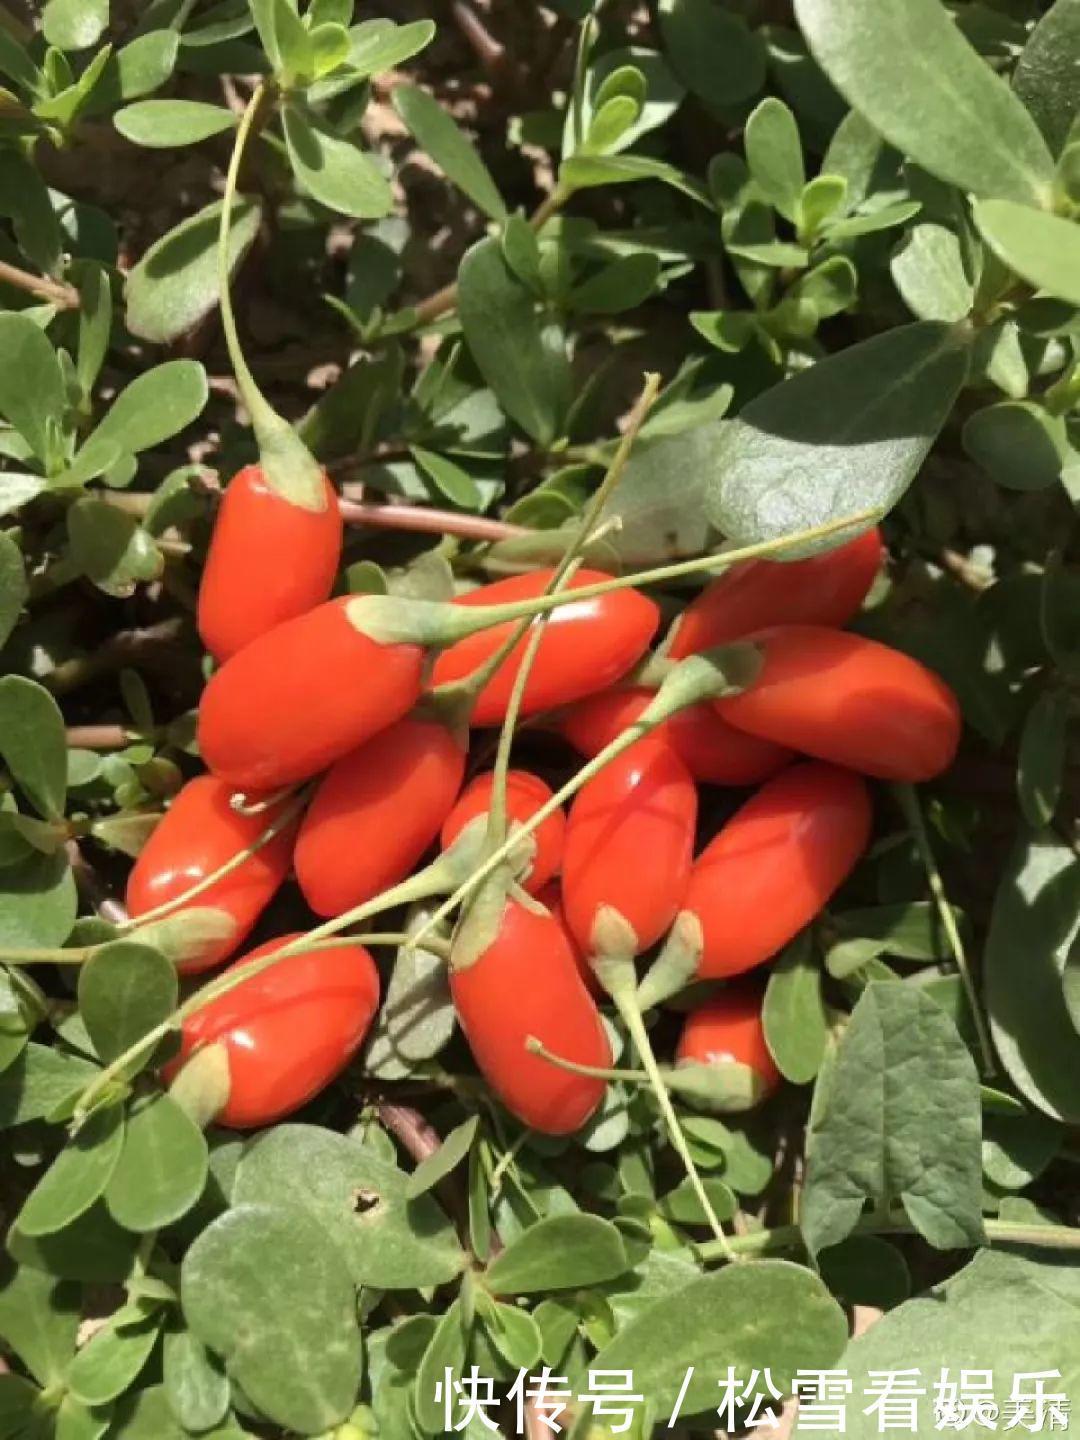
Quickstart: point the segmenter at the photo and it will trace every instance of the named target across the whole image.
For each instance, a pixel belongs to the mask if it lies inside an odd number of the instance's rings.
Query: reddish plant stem
[[[119,724],[98,724],[68,727],[66,731],[67,747],[94,750],[119,749],[137,741],[140,737]]]
[[[125,906],[110,895],[97,873],[83,854],[75,839],[67,841],[66,849],[78,890],[83,899],[92,907],[100,918],[114,925],[128,924],[130,918]]]
[[[338,503],[345,524],[374,528],[440,535],[446,534],[490,543],[531,533],[528,528],[489,518],[429,507],[363,500],[363,485],[346,485]],[[205,475],[201,481],[201,488],[208,493],[221,493],[221,483]],[[124,498],[125,508],[134,509],[134,502],[149,501],[151,497],[127,494]]]
[[[442,1142],[441,1137],[420,1112],[411,1107],[384,1101],[377,1106],[379,1120],[395,1137],[415,1162],[419,1165],[438,1150]]]
[[[442,1138],[419,1111],[409,1106],[384,1101],[378,1105],[377,1112],[380,1122],[399,1142],[418,1166],[435,1153],[442,1145]],[[452,1175],[444,1178],[436,1187],[461,1236],[467,1239],[469,1233],[467,1204],[464,1196]]]
[[[343,518],[347,524],[384,529],[441,535],[446,534],[490,543],[530,533],[527,528],[485,517],[425,507],[366,501],[343,498],[338,502]]]
[[[55,305],[62,309],[71,309],[78,308],[80,301],[79,293],[73,286],[28,272],[6,262],[0,261],[0,280],[34,296],[39,299]]]
[[[513,86],[520,87],[526,78],[522,68],[508,56],[506,48],[493,36],[468,0],[451,0],[451,12],[458,29],[476,56],[484,70],[494,85],[505,87]]]

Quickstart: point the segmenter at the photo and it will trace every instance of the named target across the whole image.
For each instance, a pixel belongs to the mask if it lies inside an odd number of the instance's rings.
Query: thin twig
[[[981,1059],[981,1069],[984,1076],[991,1077],[995,1072],[993,1049],[983,1013],[953,909],[949,901],[930,841],[917,793],[912,785],[902,784],[894,787],[898,802],[908,824],[925,869],[928,884],[965,991],[974,1022]]]
[[[56,305],[62,309],[77,309],[81,303],[79,293],[73,286],[28,272],[6,262],[0,261],[0,280],[40,299]]]

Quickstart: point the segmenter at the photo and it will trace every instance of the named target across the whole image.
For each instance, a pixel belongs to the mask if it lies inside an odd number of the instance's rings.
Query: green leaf
[[[52,1234],[62,1230],[86,1212],[103,1193],[118,1162],[124,1139],[124,1115],[121,1107],[115,1105],[95,1111],[60,1153],[24,1202],[17,1221],[20,1232],[30,1238]]]
[[[438,492],[455,506],[467,510],[479,510],[483,508],[483,496],[479,488],[468,472],[447,457],[416,446],[409,446],[409,452],[420,468],[429,476]]]
[[[20,312],[0,313],[0,413],[24,439],[38,458],[47,463],[50,453],[49,424],[59,425],[65,409],[64,383],[55,351],[39,325]]]
[[[159,344],[168,344],[190,331],[218,305],[220,298],[216,254],[221,202],[216,202],[187,218],[154,243],[128,275],[125,286],[126,321],[131,333]],[[233,204],[229,242],[229,276],[234,275],[258,234],[262,216],[261,205],[255,200],[239,196]]]
[[[12,778],[46,819],[60,820],[64,817],[67,777],[67,749],[63,717],[55,700],[40,684],[18,675],[9,675],[0,679],[0,754]]]
[[[684,99],[685,89],[659,53],[639,46],[629,46],[606,51],[590,63],[581,115],[582,126],[587,133],[597,106],[616,93],[631,93],[637,98],[640,109],[636,119],[622,135],[618,143],[620,149],[630,146],[643,135],[664,125],[672,116]],[[572,149],[573,117],[568,113],[563,143],[564,155]]]
[[[582,154],[596,153],[601,154],[608,150],[618,150],[625,141],[625,137],[639,118],[641,108],[639,99],[626,94],[618,94],[605,101],[596,111],[592,118],[581,150]]]
[[[124,1228],[144,1235],[171,1225],[193,1207],[203,1193],[210,1159],[204,1134],[189,1116],[165,1094],[156,1094],[135,1105],[129,1117],[123,1151],[103,1197],[113,1217]]]
[[[1020,1114],[1001,1115],[989,1113],[984,1116],[983,1169],[988,1179],[999,1188],[1017,1190],[1030,1184],[1041,1175],[1058,1153],[1062,1139],[1062,1127],[1047,1116],[1024,1111]]]
[[[104,46],[93,58],[79,76],[77,81],[46,99],[39,99],[34,106],[34,114],[43,120],[51,121],[63,128],[70,127],[88,107],[91,99],[110,64],[112,53],[110,46]]]
[[[98,1067],[78,1057],[52,1047],[30,1043],[15,1061],[0,1074],[0,1129],[46,1118],[88,1084],[98,1072]]]
[[[378,219],[389,214],[394,203],[389,184],[372,159],[348,141],[340,139],[319,123],[313,115],[293,102],[285,106],[283,116],[286,142],[293,171],[300,185],[318,201],[333,211],[359,219]]]
[[[565,353],[549,344],[536,314],[531,293],[517,281],[505,263],[498,240],[490,237],[472,247],[462,261],[458,278],[460,319],[472,356],[506,413],[542,446],[550,445],[559,433],[569,401],[570,375]]]
[[[502,221],[508,216],[507,208],[489,171],[472,142],[445,108],[424,90],[412,85],[399,85],[391,92],[394,108],[419,144],[435,162],[449,180],[460,188],[491,220]]]
[[[1061,153],[1080,106],[1080,95],[1076,83],[1077,66],[1080,61],[1080,0],[1056,0],[1032,31],[1013,71],[1013,85],[1016,92],[1034,118],[1054,154]]]
[[[190,1440],[190,1436],[175,1420],[169,1408],[167,1395],[163,1386],[155,1386],[123,1396],[117,1404],[109,1434],[117,1440]],[[199,1440],[252,1440],[252,1433],[227,1420],[224,1424],[202,1434]]]
[[[0,151],[0,212],[11,217],[18,246],[37,268],[50,275],[58,275],[62,269],[64,244],[61,228],[50,197],[50,192],[41,174],[24,155],[15,150]]]
[[[741,19],[713,0],[660,0],[660,26],[666,55],[677,75],[696,95],[711,106],[723,109],[747,100],[761,90],[766,76],[766,50],[760,36],[749,29]]]
[[[1027,491],[1041,490],[1059,483],[1073,456],[1064,420],[1050,413],[1034,402],[1010,400],[974,412],[965,423],[961,441],[967,454],[1000,485],[1010,490]]]
[[[313,1218],[295,1207],[239,1204],[207,1227],[185,1254],[181,1271],[182,1305],[187,1324],[200,1340],[223,1357],[229,1373],[271,1423],[312,1435],[342,1423],[354,1405],[363,1365],[353,1286],[336,1245]]]
[[[917,1426],[903,1431],[915,1440],[939,1440],[931,1384],[951,1362],[951,1379],[961,1379],[955,1364],[968,1355],[991,1386],[985,1397],[997,1406],[1002,1417],[1008,1413],[1013,1377],[1057,1370],[1063,1378],[1046,1382],[1046,1393],[1075,1394],[1080,1382],[1080,1286],[1075,1265],[994,1250],[984,1251],[957,1274],[920,1297],[899,1306],[850,1343],[839,1364],[851,1378],[853,1397],[862,1397],[875,1373],[919,1370],[929,1391],[919,1402]],[[881,1435],[882,1412],[866,1413],[861,1398],[847,1403],[847,1440],[870,1440]],[[816,1433],[808,1422],[795,1432],[804,1440]],[[993,1432],[978,1423],[968,1433],[983,1436]]]
[[[816,961],[808,932],[804,932],[784,950],[772,969],[767,983],[762,1014],[766,1043],[781,1073],[794,1084],[807,1084],[816,1076],[824,1058],[828,1039],[828,1018],[823,999],[820,967]]]
[[[907,1299],[911,1291],[911,1277],[903,1257],[894,1245],[877,1236],[855,1234],[836,1246],[824,1250],[818,1258],[822,1277],[832,1293],[843,1303],[850,1305],[868,1305],[887,1310]]]
[[[513,1240],[489,1266],[485,1276],[485,1286],[493,1294],[526,1294],[541,1291],[582,1288],[620,1278],[631,1266],[621,1234],[613,1224],[594,1215],[550,1215],[528,1227],[517,1239]]]
[[[565,160],[560,168],[560,180],[573,189],[584,189],[607,185],[657,180],[672,187],[711,211],[714,207],[706,189],[697,181],[672,165],[649,156],[639,155],[574,155]]]
[[[42,13],[42,25],[45,38],[48,44],[64,51],[81,51],[98,43],[109,23],[109,0],[48,0]]]
[[[806,179],[801,140],[796,119],[786,104],[774,97],[768,97],[760,103],[747,120],[744,139],[747,163],[754,181],[769,203],[790,222],[796,220]]]
[[[774,1386],[782,1393],[789,1392],[796,1370],[831,1368],[842,1351],[847,1337],[847,1320],[818,1277],[800,1265],[771,1260],[729,1267],[695,1280],[652,1304],[602,1348],[590,1365],[596,1370],[632,1371],[635,1391],[649,1398],[660,1420],[668,1419],[681,1396],[680,1416],[685,1417],[714,1412],[718,1403],[717,1379],[732,1367],[742,1386],[757,1382],[759,1373],[768,1367]]]
[[[34,854],[3,869],[3,885],[0,894],[0,948],[50,948],[62,945],[70,934],[76,917],[77,900],[74,880],[65,853],[59,851],[52,854]]]
[[[1039,696],[1026,717],[1020,741],[1018,763],[1018,793],[1021,809],[1029,825],[1036,829],[1049,824],[1057,810],[1063,779],[1070,708],[1068,696],[1064,691],[1049,690]]]
[[[973,211],[978,230],[1000,260],[1034,287],[1076,305],[1080,305],[1080,227],[1077,223],[1006,200],[987,200],[976,203]]]
[[[80,969],[78,989],[79,1009],[97,1054],[106,1063],[116,1059],[137,1040],[171,1015],[177,1004],[178,988],[175,969],[159,952],[136,941],[118,940],[97,951]]]
[[[960,240],[953,232],[938,224],[928,223],[913,227],[889,263],[892,278],[906,305],[920,319],[952,322],[963,319],[970,311],[974,302],[974,289],[966,274]]]
[[[230,1398],[230,1387],[228,1379],[220,1365],[198,1339],[186,1328],[166,1332],[163,1348],[163,1382],[169,1409],[176,1420],[185,1430],[200,1432],[211,1428],[223,1420],[228,1410]]]
[[[797,280],[785,297],[785,302],[792,302],[802,310],[809,310],[815,324],[851,308],[855,304],[858,294],[858,276],[853,263],[845,256],[833,255]]]
[[[588,314],[613,314],[632,309],[640,305],[655,291],[660,274],[660,261],[654,254],[642,251],[619,257],[598,273],[575,287],[567,298],[568,306],[578,312]]]
[[[74,1354],[81,1316],[81,1298],[78,1288],[35,1270],[16,1266],[5,1258],[0,1264],[0,1336],[42,1387],[51,1386],[62,1378]]]
[[[446,963],[440,955],[414,946],[403,946],[397,956],[384,1001],[374,1021],[365,1056],[365,1067],[368,1073],[385,1080],[403,1078],[412,1073],[418,1063],[432,1058],[442,1050],[454,1032],[456,1019],[449,991]]]
[[[703,1226],[711,1223],[706,1216],[696,1189],[688,1178],[658,1199],[657,1208],[663,1218],[677,1225],[690,1226]],[[714,1177],[704,1177],[702,1181],[716,1217],[723,1222],[730,1221],[738,1211],[739,1205],[733,1191],[721,1180]]]
[[[104,593],[120,598],[131,597],[140,582],[147,583],[159,578],[164,568],[164,558],[153,538],[139,523],[135,517],[102,500],[87,495],[70,507],[66,516],[71,557],[79,572],[87,576]]]
[[[833,521],[868,508],[887,512],[908,488],[947,417],[967,371],[967,351],[962,341],[945,325],[921,322],[887,331],[826,358],[752,400],[734,421],[723,424],[706,476],[705,511],[716,527],[737,543],[756,543]]]
[[[416,1422],[422,1433],[433,1436],[443,1434],[445,1410],[444,1404],[436,1399],[436,1386],[441,1381],[445,1383],[446,1372],[455,1375],[462,1373],[467,1353],[467,1338],[460,1299],[455,1299],[441,1315],[417,1365],[414,1360],[413,1406]]]
[[[146,1364],[157,1342],[162,1323],[161,1313],[147,1313],[133,1306],[126,1306],[119,1311],[80,1349],[69,1369],[66,1379],[67,1386],[76,1399],[89,1406],[101,1406],[117,1398],[132,1386]]]
[[[109,469],[120,455],[133,455],[155,447],[179,433],[202,412],[208,397],[207,377],[202,364],[188,360],[173,360],[143,372],[122,391],[80,450],[66,480],[73,484],[72,474],[81,482]]]
[[[0,72],[32,94],[40,82],[39,71],[24,47],[6,30],[1,30],[0,35]]]
[[[538,1326],[528,1313],[512,1305],[493,1302],[485,1297],[480,1297],[484,1303],[478,1312],[487,1338],[515,1373],[529,1373],[541,1357],[542,1340]]]
[[[68,1279],[94,1284],[116,1283],[128,1278],[140,1238],[123,1230],[113,1222],[102,1202],[98,1202],[62,1231],[49,1235],[32,1238],[23,1234],[16,1223],[8,1233],[7,1250],[20,1264]]]
[[[602,520],[620,519],[620,527],[608,540],[625,564],[655,564],[701,553],[707,547],[711,531],[703,510],[705,480],[722,431],[720,422],[711,421],[675,435],[645,440],[634,447],[617,490],[604,508]]]
[[[898,984],[871,984],[862,994],[832,1061],[819,1080],[807,1143],[808,1165],[801,1214],[802,1229],[812,1254],[848,1237],[868,1200],[882,1209],[900,1202],[917,1230],[936,1248],[953,1248],[977,1244],[982,1240],[980,1139],[981,1121],[978,1080],[972,1057],[948,1016],[921,990]]]
[[[842,979],[858,970],[875,957],[885,954],[916,962],[926,962],[948,958],[951,952],[936,903],[928,901],[897,903],[848,911],[830,916],[829,927],[832,931],[825,966],[834,978]],[[962,936],[968,928],[966,916],[954,905],[954,916]]]
[[[100,1440],[108,1429],[112,1419],[112,1406],[107,1406],[94,1409],[84,1405],[68,1392],[62,1397],[56,1416],[54,1440]]]
[[[70,267],[70,277],[77,285],[80,297],[79,318],[79,334],[76,365],[76,374],[84,396],[89,398],[106,357],[111,336],[113,315],[111,284],[108,270],[99,262],[92,260],[77,260]]]
[[[995,1047],[1010,1079],[1027,1100],[1049,1115],[1072,1124],[1080,1123],[1080,1035],[1071,1019],[1062,990],[1062,973],[1080,914],[1080,863],[1069,847],[1048,831],[1021,835],[997,890],[984,952],[983,968],[987,1005]]]
[[[131,101],[160,88],[172,75],[178,55],[179,35],[174,29],[160,29],[139,36],[111,56],[100,85],[94,90],[90,108],[97,113],[111,110],[121,101]]]
[[[383,17],[364,22],[351,28],[351,48],[347,65],[350,73],[360,80],[397,67],[428,46],[436,32],[436,24],[430,20],[421,20],[398,25]]]
[[[905,4],[865,4],[865,0],[795,0],[796,18],[813,54],[841,94],[891,145],[939,178],[975,195],[1008,198],[1038,205],[1050,202],[1054,162],[1037,127],[1019,100],[969,44],[940,0],[905,0]]]
[[[461,1272],[465,1259],[447,1217],[429,1195],[409,1200],[406,1176],[394,1165],[387,1163],[355,1139],[307,1125],[281,1125],[259,1137],[246,1149],[235,1179],[234,1200],[239,1204],[268,1199],[310,1218],[338,1249],[340,1262],[356,1284],[389,1289],[411,1289],[447,1283]]]
[[[408,1200],[415,1200],[432,1189],[452,1172],[470,1152],[479,1127],[479,1116],[473,1116],[449,1133],[437,1150],[420,1162],[408,1180],[405,1191]]]
[[[133,143],[148,148],[174,148],[195,144],[213,136],[235,128],[236,120],[232,112],[223,107],[191,100],[148,100],[131,104],[116,112],[112,121],[120,134]]]

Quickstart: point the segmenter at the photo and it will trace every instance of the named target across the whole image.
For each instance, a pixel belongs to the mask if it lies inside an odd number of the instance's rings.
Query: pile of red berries
[[[730,980],[765,964],[819,913],[865,852],[872,827],[867,779],[926,781],[951,764],[961,720],[950,689],[912,658],[841,628],[858,612],[883,562],[877,530],[808,560],[744,562],[710,584],[677,619],[657,654],[671,663],[747,638],[760,650],[761,669],[743,692],[687,705],[634,740],[581,786],[564,814],[541,778],[511,770],[505,800],[510,825],[526,826],[545,805],[551,811],[524,844],[483,928],[461,923],[448,951],[452,1000],[478,1066],[500,1099],[525,1124],[555,1135],[579,1129],[600,1106],[612,1053],[598,1005],[605,961],[626,961],[675,936],[685,980]],[[539,571],[477,588],[449,606],[461,637],[439,647],[393,633],[391,602],[359,596],[328,600],[340,557],[341,521],[329,486],[322,510],[302,513],[267,487],[255,466],[234,478],[220,510],[199,600],[200,634],[219,664],[202,697],[198,734],[208,773],[186,784],[133,867],[126,900],[134,918],[163,908],[218,910],[229,923],[179,966],[187,974],[217,966],[235,952],[291,869],[312,911],[347,929],[380,901],[448,893],[483,857],[493,775],[481,772],[465,787],[470,729],[502,723],[527,641],[490,667],[518,623],[506,613],[546,591],[553,572]],[[362,1044],[379,1004],[379,975],[367,949],[345,937],[327,944],[332,922],[310,939],[285,935],[235,963],[253,971],[189,1016],[175,1068],[204,1046],[220,1044],[228,1058],[229,1094],[217,1120],[237,1128],[267,1125],[302,1105],[339,1073]],[[657,605],[630,585],[602,590],[608,576],[581,569],[548,617],[523,692],[520,712],[559,732],[585,758],[595,757],[642,717],[655,692],[636,681],[660,623]],[[763,1039],[758,988],[740,981],[688,1015],[676,1057],[680,1063],[741,1062],[756,1073],[762,1094],[779,1078]],[[695,858],[699,784],[756,788]],[[442,858],[415,869],[437,840]]]

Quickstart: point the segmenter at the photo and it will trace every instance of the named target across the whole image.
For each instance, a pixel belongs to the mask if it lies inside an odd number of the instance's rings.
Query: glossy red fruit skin
[[[722,993],[690,1012],[686,1017],[678,1044],[676,1058],[679,1064],[695,1063],[710,1065],[734,1061],[750,1067],[761,1080],[765,1095],[776,1089],[782,1077],[767,1046],[762,1018],[762,995],[757,987],[741,984],[726,988]]]
[[[666,740],[698,782],[738,786],[757,784],[779,771],[791,758],[792,751],[737,730],[721,719],[710,702],[701,702],[678,712],[651,733]],[[614,688],[580,701],[565,712],[559,723],[560,732],[585,758],[592,758],[639,718],[655,693],[641,687]]]
[[[255,815],[241,815],[229,805],[233,787],[212,776],[204,775],[191,780],[181,789],[135,861],[127,882],[126,907],[134,919],[186,892],[260,837],[273,822],[281,807]],[[297,824],[295,820],[236,868],[190,902],[190,908],[212,907],[225,911],[236,922],[234,934],[194,960],[178,964],[180,974],[195,974],[219,964],[238,948],[288,873]]]
[[[876,528],[839,547],[801,560],[784,562],[761,559],[737,566],[719,576],[683,611],[667,651],[671,659],[679,659],[720,646],[764,628],[795,623],[841,627],[858,612],[882,565],[884,550],[880,531]]]
[[[436,838],[460,790],[465,768],[465,751],[459,740],[440,720],[406,716],[333,765],[321,781],[302,822],[294,854],[296,876],[308,905],[321,917],[337,916],[364,902],[405,877]]]
[[[379,1003],[379,975],[369,951],[359,944],[307,952],[285,958],[204,1006],[182,1023],[180,1055],[164,1069],[169,1081],[196,1048],[220,1042],[228,1054],[230,1097],[214,1123],[230,1128],[247,1130],[273,1124],[307,1103],[342,1071],[364,1040]],[[300,936],[286,935],[257,948],[235,964],[268,955]]]
[[[566,818],[563,810],[556,810],[532,834],[536,847],[532,867],[522,886],[531,894],[537,894],[561,869],[565,842]],[[470,821],[489,812],[493,781],[493,772],[485,772],[475,777],[464,790],[442,827],[440,845],[447,851]],[[527,771],[512,770],[508,772],[506,796],[508,821],[524,824],[552,797],[553,792],[543,780]]]
[[[572,1074],[527,1051],[526,1040],[535,1035],[551,1052],[580,1064],[609,1069],[613,1059],[600,1013],[582,981],[567,937],[551,915],[509,899],[494,938],[471,966],[451,970],[450,983],[455,1009],[479,1069],[505,1106],[526,1126],[546,1134],[563,1135],[579,1130],[599,1108],[605,1092],[605,1081]]]
[[[697,974],[702,979],[724,978],[747,971],[771,958],[819,913],[853,868],[869,843],[872,819],[870,796],[865,782],[855,773],[818,762],[796,763],[763,786],[728,821],[695,861],[683,904],[683,911],[696,917],[702,927],[703,951]]]
[[[567,923],[578,945],[590,955],[597,952],[593,928],[603,907],[614,909],[631,926],[637,941],[632,954],[646,950],[668,930],[682,902],[690,874],[697,814],[697,791],[688,770],[667,743],[648,736],[633,745],[587,782],[574,799],[568,819],[563,866],[562,893]]]
[[[959,743],[962,720],[955,694],[935,673],[902,652],[856,634],[808,626],[784,626],[753,636],[762,649],[765,664],[753,685],[740,694],[714,702],[722,718],[749,733],[881,779],[916,782],[932,779],[951,765]]]
[[[411,710],[419,697],[424,651],[415,644],[379,644],[352,626],[345,610],[354,597],[345,597],[327,602],[261,636],[231,658],[210,678],[199,707],[197,737],[204,761],[213,772],[240,790],[270,790],[306,779],[323,770]]]
[[[579,973],[588,991],[596,1000],[604,999],[605,992],[586,955],[577,944],[567,923],[560,884],[556,881],[551,881],[534,897],[545,906],[560,926],[570,946]]]
[[[325,506],[319,513],[289,501],[270,486],[260,465],[242,468],[229,482],[218,509],[198,593],[197,624],[202,643],[217,660],[224,661],[262,634],[326,601],[332,590],[341,555],[343,526],[336,493],[324,474]]]
[[[550,616],[525,689],[522,714],[529,715],[561,705],[608,687],[628,672],[642,657],[657,628],[660,614],[652,599],[630,588],[557,608]],[[513,631],[515,622],[507,622],[453,644],[436,658],[432,682],[437,686],[463,679],[491,656]],[[471,722],[478,726],[498,724],[503,720],[527,641],[523,640],[478,696]],[[507,604],[543,594],[549,585],[553,571],[548,569],[487,584],[453,602],[465,606]],[[612,578],[600,572],[583,569],[576,574],[568,589],[600,583]]]

